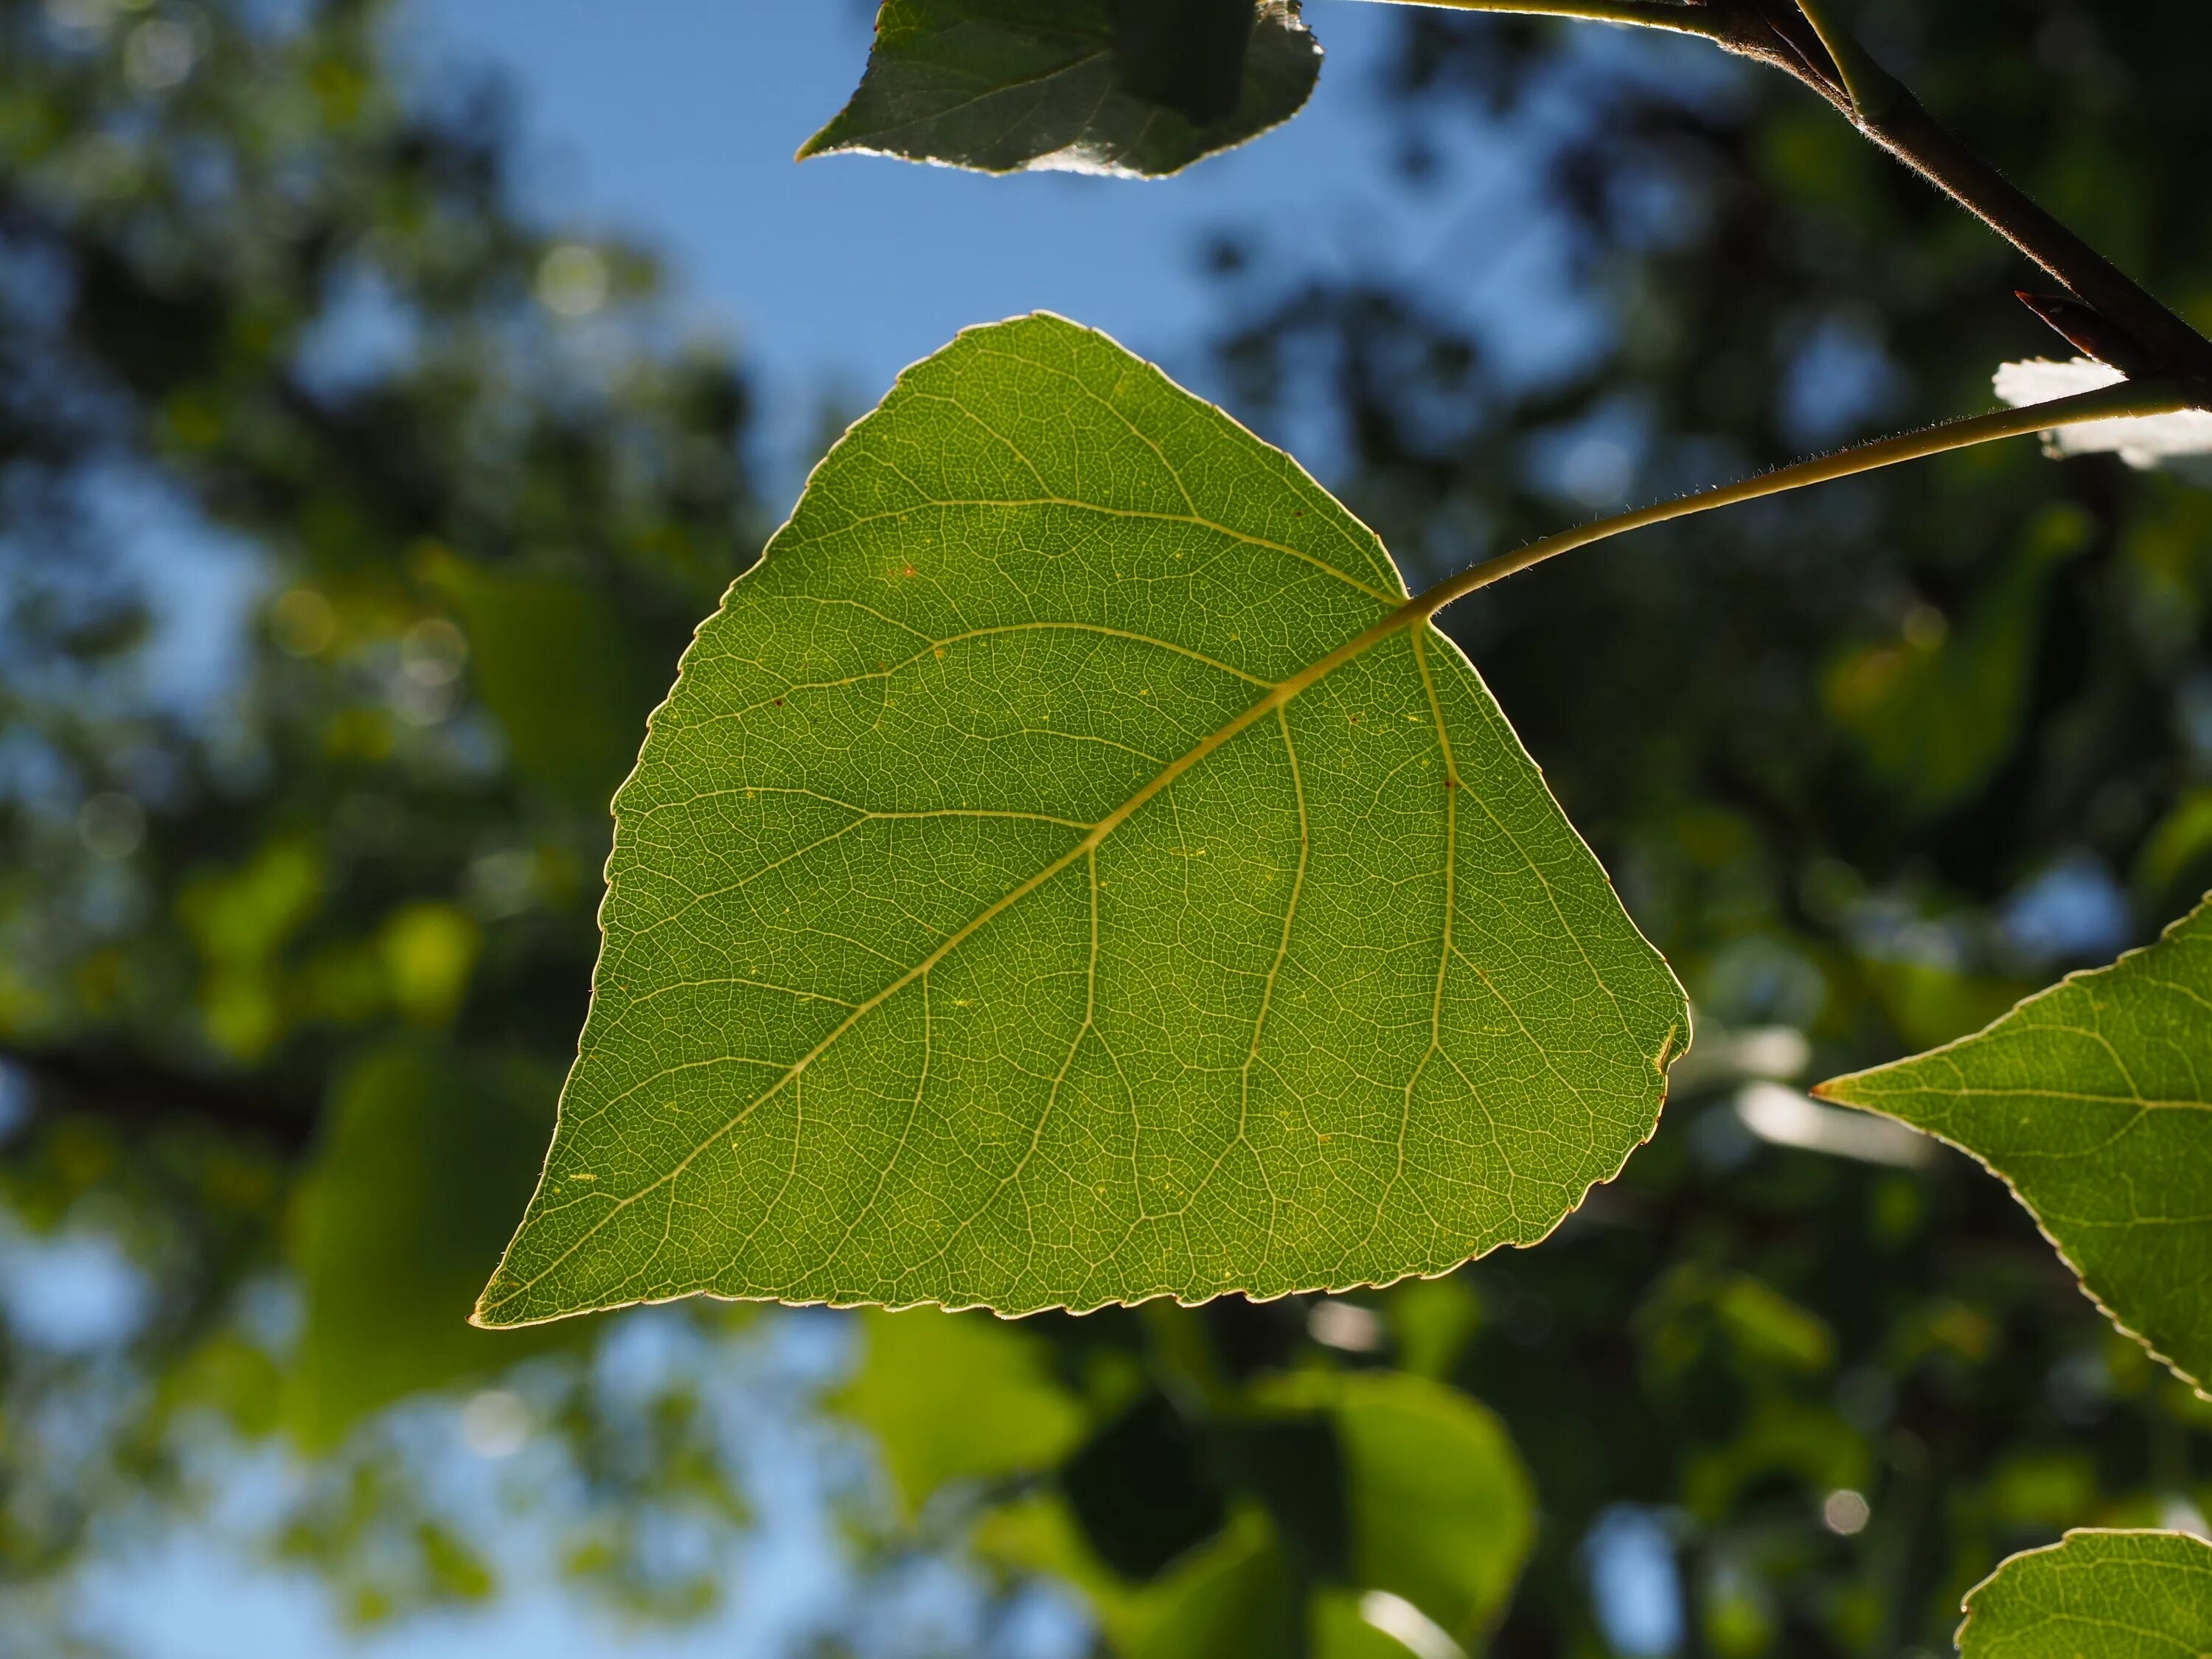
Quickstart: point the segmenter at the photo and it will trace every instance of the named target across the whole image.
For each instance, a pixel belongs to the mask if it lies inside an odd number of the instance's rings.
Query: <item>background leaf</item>
[[[915,1513],[948,1481],[1018,1474],[1052,1468],[1070,1450],[1087,1424],[1083,1402],[1051,1375],[1049,1350],[1029,1331],[975,1313],[963,1316],[874,1312],[864,1322],[866,1349],[860,1368],[830,1401],[832,1407],[872,1432],[906,1512]]]
[[[2173,925],[2157,944],[2032,997],[1983,1031],[1929,1053],[1821,1084],[1816,1094],[1888,1114],[1963,1148],[2007,1181],[2101,1307],[2200,1391],[2212,1371],[2212,1232],[2203,1200],[2212,1185],[2212,902]]]
[[[1139,1577],[1114,1571],[1074,1504],[1042,1494],[997,1509],[978,1528],[982,1555],[1001,1566],[1047,1570],[1082,1587],[1120,1651],[1156,1659],[1190,1653],[1212,1659],[1333,1659],[1405,1650],[1390,1630],[1414,1626],[1430,1641],[1474,1650],[1510,1597],[1535,1537],[1534,1487],[1501,1423],[1490,1411],[1456,1390],[1405,1374],[1311,1371],[1261,1379],[1206,1431],[1206,1463],[1230,1478],[1234,1494],[1224,1523]]]
[[[512,1364],[518,1350],[465,1323],[470,1293],[498,1247],[498,1209],[478,1196],[490,1189],[520,1196],[530,1183],[534,1140],[544,1130],[550,1079],[529,1061],[462,1060],[434,1042],[398,1041],[367,1054],[337,1083],[324,1145],[296,1195],[291,1249],[306,1297],[306,1324],[287,1386],[287,1413],[295,1437],[308,1449],[328,1448],[366,1413],[417,1390],[438,1388]]]
[[[2062,566],[2087,550],[2094,535],[2091,520],[2078,510],[2056,509],[2034,521],[1995,580],[1976,598],[1955,630],[1928,606],[1909,612],[1899,637],[1841,653],[1825,676],[1826,700],[1837,723],[1850,734],[1869,771],[1893,789],[1908,812],[1938,815],[1984,787],[2014,750],[2027,717],[2030,679],[2051,586]]]
[[[1137,176],[1168,174],[1287,120],[1309,98],[1319,72],[1322,50],[1289,3],[1248,0],[885,0],[864,80],[846,108],[799,150],[800,158],[841,151],[880,154],[1000,173],[1042,168]]]
[[[2212,1544],[2177,1533],[2076,1530],[2055,1547],[2014,1556],[1970,1595],[1958,1641],[1961,1659],[2156,1659],[2212,1651]]]
[[[1503,1426],[1490,1411],[1457,1391],[1413,1376],[1386,1373],[1312,1374],[1285,1381],[1279,1397],[1326,1403],[1342,1444],[1350,1547],[1350,1581],[1362,1589],[1384,1590],[1409,1602],[1462,1644],[1470,1646],[1504,1606],[1534,1540],[1535,1492]]]
[[[600,595],[579,581],[495,571],[447,556],[430,564],[428,580],[453,606],[468,632],[476,691],[499,720],[519,770],[567,798],[597,807],[605,801],[635,755],[636,722],[653,704],[653,673],[641,659],[635,637]]]
[[[792,521],[705,625],[621,795],[595,996],[544,1180],[478,1315],[498,1325],[695,1291],[842,1303],[985,1304],[1004,1310],[1351,1285],[1443,1270],[1501,1243],[1539,1240],[1650,1132],[1688,1019],[1680,988],[1633,926],[1465,659],[1429,626],[1389,626],[1404,592],[1380,544],[1288,459],[1100,335],[1038,316],[970,331],[912,371],[817,470]],[[1318,678],[1298,678],[1356,640],[1370,642]]]

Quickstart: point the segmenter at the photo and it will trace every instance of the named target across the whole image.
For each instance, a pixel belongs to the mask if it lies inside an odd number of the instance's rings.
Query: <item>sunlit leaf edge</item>
[[[2064,1555],[2068,1549],[2107,1539],[2176,1540],[2194,1544],[2203,1551],[2203,1571],[2212,1579],[2212,1542],[2189,1534],[2164,1529],[2084,1528],[2068,1529],[2057,1542],[2008,1556],[1966,1594],[1960,1606],[1965,1615],[1954,1637],[1954,1647],[1966,1659],[1981,1659],[1968,1642],[1974,1638],[1975,1620],[1987,1612],[1981,1599],[1992,1589],[2002,1587],[2008,1574],[2019,1571],[2023,1564]],[[2094,1571],[2099,1563],[2089,1562],[2081,1565],[2083,1571]]]
[[[2024,998],[1983,1027],[1929,1049],[1877,1066],[1831,1078],[1814,1085],[1809,1092],[1818,1097],[1887,1117],[1955,1149],[2002,1182],[2073,1277],[2085,1298],[2117,1329],[2206,1400],[2212,1400],[2212,1380],[2198,1376],[2160,1350],[2154,1340],[2127,1321],[2091,1288],[2083,1270],[2011,1178],[1979,1152],[1956,1139],[1838,1092],[1851,1083],[1913,1062],[1942,1055],[1978,1041],[2021,1011],[2087,981],[2092,981],[2151,951],[2212,907],[2212,894],[2208,894],[2199,904],[2161,929],[2157,939],[2124,952],[2111,963],[2071,971],[2057,981]]]
[[[1301,41],[1311,56],[1311,70],[1297,100],[1244,130],[1200,143],[1185,159],[1170,167],[1151,168],[1114,161],[1067,160],[1055,163],[1051,155],[1037,155],[1006,167],[991,166],[979,160],[895,148],[859,130],[854,108],[868,91],[868,79],[878,72],[885,0],[879,0],[862,78],[839,111],[797,149],[792,159],[799,162],[838,155],[872,157],[1002,178],[1033,172],[1068,171],[1130,182],[1172,179],[1205,161],[1237,150],[1281,128],[1303,112],[1315,88],[1325,54],[1322,45],[1301,15],[1302,0],[1255,0],[1259,27],[1280,27]],[[1212,124],[1215,129],[1225,127],[1235,118],[1232,114]]]

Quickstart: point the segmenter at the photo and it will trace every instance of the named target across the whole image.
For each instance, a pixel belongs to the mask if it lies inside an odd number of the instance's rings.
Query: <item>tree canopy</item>
[[[59,1647],[109,1522],[199,1516],[207,1448],[272,1451],[304,1473],[264,1540],[367,1623],[498,1594],[495,1552],[404,1451],[408,1411],[466,1399],[478,1445],[529,1431],[562,1459],[560,1571],[632,1613],[681,1620],[727,1592],[714,1555],[665,1543],[741,1535],[750,1500],[696,1369],[625,1394],[603,1361],[629,1316],[489,1332],[464,1323],[537,1173],[590,990],[612,799],[696,624],[713,615],[661,744],[749,690],[735,659],[841,498],[812,496],[768,562],[744,363],[669,323],[650,252],[572,234],[520,207],[498,100],[415,84],[379,6],[58,7],[7,3],[0,122],[0,1176],[9,1248],[105,1240],[144,1286],[134,1321],[111,1341],[58,1345],[14,1314],[0,1335],[0,1622]],[[2105,1322],[1999,1183],[1918,1139],[1844,1136],[1792,1086],[1964,1037],[2061,974],[2148,944],[2212,884],[2212,494],[2097,456],[2053,465],[2019,444],[1652,532],[1462,605],[1420,647],[1456,687],[1471,744],[1573,865],[1570,821],[1619,885],[1592,925],[1641,930],[1686,988],[1699,1032],[1652,1141],[1544,1244],[1385,1291],[1035,1316],[874,1312],[846,1321],[854,1365],[822,1407],[876,1447],[885,1483],[854,1530],[871,1571],[939,1550],[1010,1597],[1038,1578],[1070,1588],[1122,1652],[1365,1650],[1375,1639],[1559,1656],[1616,1648],[1598,1545],[1640,1526],[1679,1591],[1688,1650],[1736,1656],[1945,1650],[1964,1595],[2005,1556],[2077,1528],[2152,1528],[2210,1504],[2201,1399]],[[1505,319],[1452,314],[1311,252],[1309,227],[1225,225],[1214,246],[1217,390],[1261,439],[1328,431],[1324,492],[1244,434],[1230,448],[1315,522],[1239,526],[1291,547],[1357,515],[1415,586],[1576,517],[1984,402],[1993,366],[2048,349],[2015,259],[1793,86],[1674,45],[1408,9],[1383,116],[1407,179],[1434,177],[1475,123],[1519,146],[1558,280],[1590,319],[1580,345],[1532,377]],[[2212,321],[2203,9],[1960,0],[1853,9],[1927,103],[2200,326]],[[194,545],[236,550],[259,596],[217,697],[179,702],[146,678],[161,603],[112,526],[118,500],[151,501]],[[1229,708],[1207,666],[1178,655],[1115,737]],[[1381,604],[1295,560],[1272,574],[1285,651],[1325,605]],[[1097,711],[1110,659],[1025,670],[1066,704],[1008,714],[1041,733]],[[1223,846],[1244,886],[1293,865],[1275,814]],[[1474,290],[1524,231],[1486,222],[1449,246]],[[1113,802],[1067,802],[995,842],[1079,837]],[[1636,1053],[1657,1054],[1671,984],[1642,958]],[[696,1304],[668,1320],[725,1357],[744,1314]]]

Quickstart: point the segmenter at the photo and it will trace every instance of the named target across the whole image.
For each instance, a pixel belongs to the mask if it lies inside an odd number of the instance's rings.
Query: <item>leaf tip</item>
[[[1813,1098],[1841,1105],[1867,1109],[1869,1106],[1859,1086],[1871,1073],[1868,1072],[1857,1072],[1834,1076],[1810,1085],[1806,1091]],[[1886,1068],[1877,1067],[1873,1071],[1879,1071]]]
[[[833,119],[804,142],[793,154],[793,162],[802,162],[817,156],[834,152],[843,147],[836,134],[840,119]]]
[[[471,1328],[490,1331],[509,1330],[542,1321],[511,1312],[518,1287],[502,1283],[504,1268],[486,1285],[470,1312],[467,1322]]]

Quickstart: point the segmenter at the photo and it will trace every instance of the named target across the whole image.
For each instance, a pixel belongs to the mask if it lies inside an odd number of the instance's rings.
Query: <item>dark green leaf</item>
[[[1012,1504],[987,1517],[978,1534],[984,1558],[1016,1571],[1048,1571],[1079,1586],[1090,1599],[1116,1651],[1151,1659],[1188,1654],[1211,1659],[1341,1659],[1403,1650],[1397,1636],[1418,1629],[1431,1651],[1448,1641],[1474,1651],[1505,1607],[1535,1539],[1534,1489],[1500,1421],[1487,1409],[1454,1389],[1399,1373],[1308,1373],[1262,1382],[1255,1404],[1297,1431],[1267,1449],[1274,1456],[1316,1453],[1316,1428],[1328,1431],[1325,1473],[1312,1486],[1341,1503],[1341,1515],[1324,1520],[1280,1500],[1297,1471],[1272,1468],[1263,1503],[1234,1503],[1227,1525],[1140,1585],[1117,1577],[1097,1558],[1066,1504],[1045,1498]],[[1249,1474],[1256,1460],[1239,1459],[1232,1435],[1227,1462]]]
[[[1060,1471],[1060,1484],[1091,1549],[1113,1571],[1131,1581],[1151,1578],[1221,1528],[1227,1516],[1223,1498],[1208,1473],[1202,1437],[1165,1395],[1152,1390],[1105,1425]]]
[[[884,0],[865,78],[848,106],[799,151],[800,158],[843,150],[881,154],[999,173],[1051,168],[1139,177],[1167,174],[1289,119],[1309,97],[1319,72],[1321,49],[1285,0]]]
[[[1351,1583],[1360,1589],[1384,1591],[1409,1603],[1463,1645],[1471,1644],[1503,1609],[1534,1542],[1535,1504],[1533,1486],[1502,1425],[1488,1410],[1453,1389],[1402,1373],[1364,1372],[1332,1376],[1317,1373],[1285,1380],[1277,1399],[1327,1409],[1336,1427],[1342,1460]]]
[[[2087,515],[2071,507],[2051,509],[2038,518],[1996,579],[1976,598],[1954,630],[1940,612],[1923,605],[1908,613],[1901,638],[1844,653],[1830,668],[1824,690],[1832,714],[1854,740],[1869,772],[1893,792],[1909,817],[1936,817],[1974,797],[2013,752],[2025,724],[2050,590],[2063,565],[2087,549],[2095,533]]]
[[[453,605],[466,630],[477,693],[501,723],[520,770],[568,799],[597,805],[607,799],[635,755],[635,720],[653,705],[653,679],[631,635],[600,594],[576,581],[486,569],[449,556],[434,565],[430,580]]]
[[[949,1481],[992,1478],[1050,1469],[1083,1432],[1086,1415],[1081,1401],[1053,1377],[1044,1346],[1026,1330],[981,1315],[957,1316],[920,1311],[900,1315],[873,1313],[865,1325],[866,1352],[859,1370],[831,1401],[836,1410],[872,1431],[897,1493],[910,1515]]]

